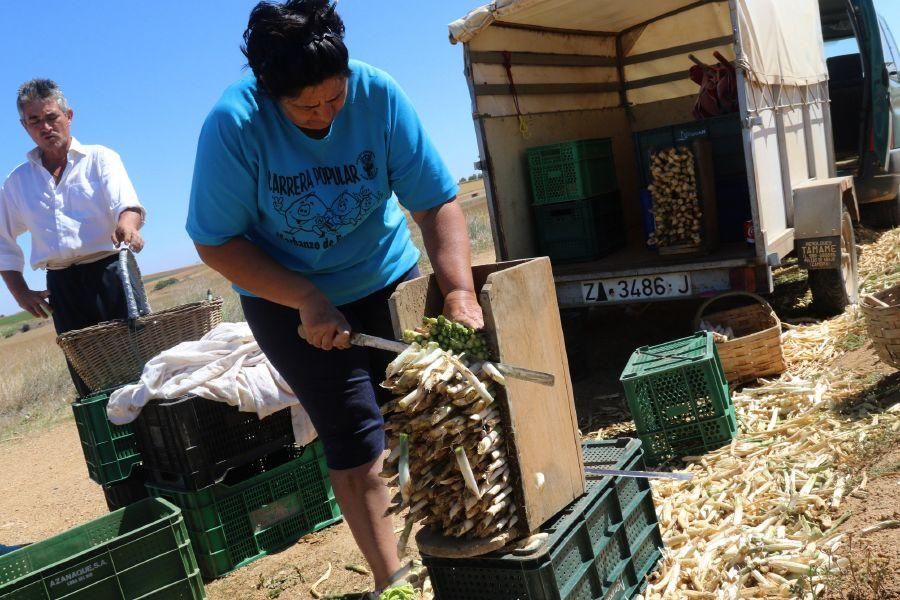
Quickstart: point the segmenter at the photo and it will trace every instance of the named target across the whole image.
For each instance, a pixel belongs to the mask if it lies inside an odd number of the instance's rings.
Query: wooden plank
[[[701,50],[710,49],[734,43],[734,36],[726,36],[707,40],[673,47],[665,49],[626,57],[623,61],[624,65],[629,65],[661,59],[684,54]]]
[[[517,477],[520,517],[528,531],[535,531],[547,520],[584,492],[584,475],[573,395],[550,261],[546,257],[472,267],[473,276],[485,317],[485,335],[500,360],[551,373],[556,377],[556,385],[551,388],[528,382],[509,380],[508,387],[496,395],[505,420],[511,460]],[[424,316],[436,316],[442,312],[442,299],[435,277],[431,275],[400,284],[389,300],[395,334],[399,338],[404,330],[419,326]],[[544,485],[538,486],[536,473],[543,473]]]
[[[612,67],[617,65],[616,57],[592,55],[559,54],[528,52],[510,52],[510,64],[514,66],[563,66],[586,67],[597,66]],[[472,63],[489,64],[506,64],[504,52],[496,51],[471,51],[470,56]]]
[[[559,84],[515,84],[515,90],[518,95],[549,94],[554,95],[617,92],[620,88],[619,83],[561,83]],[[512,95],[512,87],[508,84],[476,84],[474,87],[476,95],[480,96],[489,95]]]
[[[519,472],[522,476],[520,491],[525,524],[530,531],[536,531],[550,518],[584,492],[584,471],[577,429],[577,421],[565,347],[549,258],[543,257],[491,274],[480,293],[480,300],[485,313],[486,328],[492,335],[501,361],[519,364],[554,374],[558,383],[551,389],[533,383],[509,380],[506,390],[509,432]]]
[[[628,90],[636,89],[680,81],[685,81],[689,80],[689,70],[685,69],[684,71],[656,76],[637,80],[629,81],[625,83],[625,89]]]
[[[614,37],[618,34],[614,32],[573,29],[550,27],[508,22],[498,20],[491,24],[491,27],[511,29],[516,29],[540,33],[552,33],[573,36],[606,37]]]

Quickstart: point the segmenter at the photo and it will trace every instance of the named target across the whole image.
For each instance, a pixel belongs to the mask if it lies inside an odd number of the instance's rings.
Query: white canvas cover
[[[736,0],[742,47],[742,65],[758,82],[774,85],[780,84],[805,85],[827,80],[828,75],[825,58],[818,2],[814,0]]]
[[[737,11],[740,34],[743,45],[739,63],[755,81],[767,84],[792,84],[801,85],[824,81],[827,75],[817,0],[732,0]],[[694,4],[695,0],[655,0],[651,2],[630,0],[497,0],[472,11],[449,25],[451,42],[470,42],[496,21],[556,29],[618,33],[641,24],[657,16]],[[711,39],[731,34],[733,30],[728,1],[714,1],[676,17],[654,23],[643,30],[637,29],[631,34],[637,39],[625,54],[644,53],[682,45],[701,39]],[[652,75],[639,64],[629,67],[626,79],[631,81]],[[686,27],[673,22],[686,19],[690,24]]]

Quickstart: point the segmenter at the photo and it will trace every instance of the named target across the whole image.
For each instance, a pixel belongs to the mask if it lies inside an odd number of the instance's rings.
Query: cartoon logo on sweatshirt
[[[271,197],[273,210],[284,219],[284,228],[277,233],[278,239],[297,247],[316,250],[326,249],[351,232],[372,213],[380,202],[386,200],[390,195],[383,190],[374,191],[366,186],[357,186],[365,180],[373,180],[379,171],[374,153],[368,150],[361,153],[355,163],[329,167],[313,167],[287,176],[266,170],[266,181]]]
[[[326,248],[351,231],[369,215],[375,207],[379,195],[364,187],[355,192],[342,191],[330,204],[326,204],[316,193],[310,193],[292,201],[285,202],[283,198],[276,198],[273,203],[273,209],[284,218],[286,228],[278,236],[282,239],[300,247],[314,249]],[[312,236],[314,240],[304,239]]]

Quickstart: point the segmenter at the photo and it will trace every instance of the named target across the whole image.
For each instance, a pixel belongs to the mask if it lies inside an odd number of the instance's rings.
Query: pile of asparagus
[[[690,149],[683,147],[677,148],[673,147],[651,154],[651,169],[652,183],[648,188],[652,195],[652,212],[655,223],[655,230],[648,240],[648,246],[660,247],[679,245],[698,245],[702,242],[701,231],[701,223],[702,213],[697,190],[694,156]]]
[[[487,347],[474,331],[440,317],[426,320],[421,328],[404,336],[413,343],[387,367],[384,387],[397,396],[382,408],[390,451],[382,475],[393,480],[400,488],[390,512],[408,510],[402,545],[415,521],[422,521],[444,535],[469,538],[490,538],[510,530],[517,522],[515,498],[499,409],[494,400],[498,385],[505,385],[504,378],[492,363],[455,350],[460,347],[474,349],[479,356],[486,357]],[[442,347],[438,340],[452,348]]]

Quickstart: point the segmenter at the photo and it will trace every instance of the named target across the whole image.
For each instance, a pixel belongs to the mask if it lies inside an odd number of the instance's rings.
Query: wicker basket
[[[896,369],[900,369],[900,284],[883,291],[870,295],[865,295],[860,302],[866,321],[869,336],[872,340],[877,354],[882,361]]]
[[[222,298],[188,304],[150,314],[139,272],[130,251],[123,251],[120,258],[122,280],[128,306],[129,318],[105,322],[59,335],[57,342],[76,371],[92,392],[114,387],[135,381],[139,378],[147,361],[162,352],[184,341],[198,340],[221,322]]]
[[[735,291],[719,295],[704,302],[698,310],[694,323],[694,329],[699,331],[701,320],[715,325],[731,328],[736,337],[724,342],[717,341],[716,346],[728,382],[734,384],[748,382],[761,377],[778,375],[787,370],[783,352],[780,321],[768,303],[761,297],[752,293]],[[723,298],[745,296],[755,300],[752,304],[705,315],[704,313],[711,304]]]

